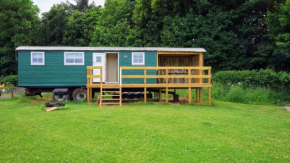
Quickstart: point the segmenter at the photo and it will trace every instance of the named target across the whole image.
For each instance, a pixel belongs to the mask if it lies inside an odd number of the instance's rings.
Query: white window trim
[[[43,52],[31,52],[31,65],[45,65],[45,53]],[[43,55],[43,63],[33,63],[33,55],[34,53],[38,53],[39,55],[39,53]]]
[[[132,52],[131,59],[132,57],[132,65],[145,65],[145,53],[143,52]],[[139,53],[143,54],[143,63],[134,63],[134,57],[133,59],[134,54],[137,54],[135,53]]]
[[[64,52],[64,65],[84,65],[85,60],[84,53],[85,52]],[[82,55],[83,60],[82,63],[66,63],[66,55],[71,53],[81,53]]]

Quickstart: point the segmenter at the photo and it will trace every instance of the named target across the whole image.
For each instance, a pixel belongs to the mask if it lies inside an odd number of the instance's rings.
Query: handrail
[[[183,83],[186,84],[195,84],[190,80],[194,79],[198,79],[196,83],[204,83],[204,79],[208,79],[208,83],[206,84],[211,84],[211,67],[120,67],[120,86],[122,86],[122,79],[129,79],[127,78],[136,79],[144,79],[144,87],[146,87],[147,81],[147,79],[153,79],[151,78],[161,79],[165,79],[165,82],[164,82],[167,86],[169,83],[168,79],[178,79],[183,78],[188,80],[188,83]],[[144,70],[144,75],[123,75],[123,70]],[[154,75],[147,75],[147,70],[165,70],[165,74],[164,74],[158,75],[160,74]],[[185,75],[184,72],[182,75],[172,74],[170,76],[169,71],[171,70],[187,70],[187,73],[189,74]],[[204,71],[208,71],[208,75],[204,75]],[[192,73],[192,70],[198,70],[196,73],[195,71],[193,75]],[[182,83],[177,83],[180,84]]]
[[[102,78],[103,74],[103,67],[101,66],[87,66],[87,84],[89,85],[93,84],[93,79],[95,78],[99,78],[100,80],[100,85],[102,86],[103,81],[102,83],[103,77]],[[100,75],[93,75],[93,70],[100,70]]]
[[[123,83],[122,84],[122,79],[144,79],[144,87],[146,87],[147,81],[147,79],[165,79],[164,83],[161,83],[162,84],[167,83],[165,84],[170,84],[169,79],[179,79],[183,78],[188,80],[188,82],[183,84],[187,84],[202,83],[204,82],[204,79],[208,79],[208,83],[206,84],[211,84],[211,67],[133,67],[124,66],[120,67],[120,87],[122,87]],[[87,82],[88,86],[93,84],[93,79],[95,78],[100,79],[100,84],[102,87],[103,81],[103,67],[101,66],[87,66]],[[143,75],[125,75],[123,74],[123,70],[144,70],[144,71]],[[148,75],[147,70],[165,70],[165,74]],[[168,74],[173,70],[186,70],[181,75],[175,74]],[[98,75],[93,75],[93,70],[100,70],[100,74]],[[192,79],[196,79],[197,82],[192,83]],[[205,72],[203,71],[208,71],[207,75],[203,73]],[[181,84],[183,83],[179,83],[177,84]],[[194,70],[194,72],[191,71]]]

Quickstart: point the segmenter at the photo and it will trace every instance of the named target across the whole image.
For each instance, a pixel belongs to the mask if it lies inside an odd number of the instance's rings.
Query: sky
[[[38,6],[40,10],[40,14],[44,12],[46,12],[50,10],[50,8],[54,5],[52,4],[57,4],[62,2],[66,2],[66,0],[33,0],[34,4]],[[94,1],[96,6],[100,5],[104,6],[104,4],[105,0],[89,0],[90,3]],[[74,0],[68,0],[72,3],[74,3]]]

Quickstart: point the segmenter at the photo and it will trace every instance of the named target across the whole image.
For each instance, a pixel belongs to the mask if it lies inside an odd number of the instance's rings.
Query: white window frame
[[[132,65],[145,65],[145,53],[143,52],[132,52],[132,57],[131,55],[132,61]],[[134,63],[134,56],[133,58],[134,54],[142,54],[143,56],[143,62],[141,63]]]
[[[45,65],[45,52],[31,52],[31,65]],[[42,54],[43,60],[43,62],[41,63],[33,63],[33,54],[36,54],[34,53]]]
[[[85,61],[84,52],[64,52],[64,65],[84,65]],[[82,54],[82,63],[66,63],[66,58],[67,54],[71,54],[69,53],[74,53],[72,54],[78,53]]]

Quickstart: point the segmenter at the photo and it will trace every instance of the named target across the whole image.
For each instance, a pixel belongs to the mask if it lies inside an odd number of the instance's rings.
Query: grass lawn
[[[191,105],[177,106],[172,105],[144,104],[116,107],[97,107],[93,104],[89,105],[82,103],[67,103],[67,109],[50,112],[44,112],[43,103],[34,103],[19,99],[17,100],[0,100],[0,162],[290,162],[290,112],[275,106],[262,106],[220,102],[214,102],[213,106],[195,106]]]

